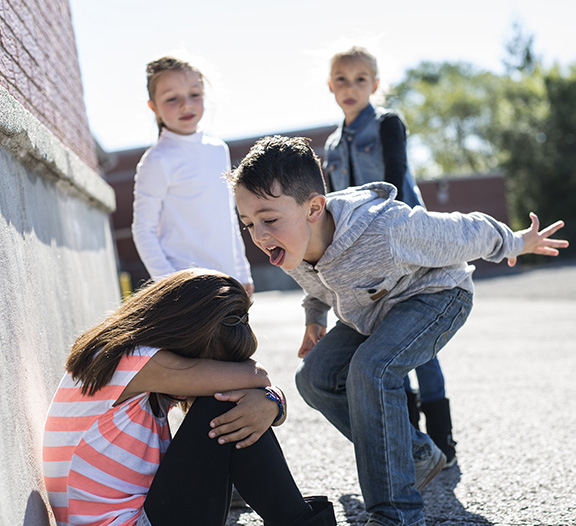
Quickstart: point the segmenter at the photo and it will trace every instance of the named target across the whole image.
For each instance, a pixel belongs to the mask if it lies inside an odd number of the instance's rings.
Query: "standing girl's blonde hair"
[[[339,52],[333,55],[330,62],[330,73],[332,74],[335,67],[339,64],[357,61],[364,62],[369,68],[373,78],[378,79],[379,77],[378,66],[376,57],[365,48],[360,46],[354,46],[345,51]]]
[[[187,62],[171,56],[166,56],[148,63],[146,67],[147,89],[150,101],[154,101],[156,96],[156,88],[160,77],[167,72],[171,71],[182,72],[188,72],[197,74],[202,87],[204,89],[205,78],[201,71]],[[165,126],[160,116],[156,115],[157,122],[160,133]]]

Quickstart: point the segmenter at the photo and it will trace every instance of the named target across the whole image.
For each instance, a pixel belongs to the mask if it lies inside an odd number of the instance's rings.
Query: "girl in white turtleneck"
[[[154,280],[181,269],[195,267],[216,269],[232,276],[242,283],[250,295],[254,290],[250,269],[238,225],[233,196],[224,175],[230,168],[229,148],[222,140],[207,136],[198,127],[204,111],[204,78],[201,72],[186,62],[172,57],[164,57],[147,64],[148,104],[156,116],[160,131],[158,143],[147,151],[138,164],[134,192],[134,213],[132,227],[133,238],[140,257]]]

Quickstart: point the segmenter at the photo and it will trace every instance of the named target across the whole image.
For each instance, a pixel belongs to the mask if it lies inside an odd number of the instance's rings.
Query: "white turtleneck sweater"
[[[252,283],[249,264],[245,254],[245,247],[240,234],[233,194],[223,174],[231,168],[228,146],[222,141],[199,132],[188,135],[179,135],[164,128],[157,143],[144,154],[137,167],[134,191],[134,211],[132,227],[133,238],[139,254],[152,278],[156,279],[181,269],[193,267],[200,267],[219,270],[228,274],[244,284]]]

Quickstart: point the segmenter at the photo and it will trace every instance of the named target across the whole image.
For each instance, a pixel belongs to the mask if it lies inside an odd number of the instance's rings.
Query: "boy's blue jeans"
[[[415,472],[414,461],[426,459],[431,454],[431,439],[411,426],[409,422],[404,385],[404,378],[410,370],[431,360],[465,322],[472,307],[472,294],[458,288],[435,293],[418,295],[396,305],[386,316],[370,336],[365,336],[340,322],[322,338],[302,362],[296,374],[296,384],[301,395],[310,406],[318,410],[354,444],[359,480],[366,508],[373,518],[385,525],[424,526],[422,497],[415,487]]]

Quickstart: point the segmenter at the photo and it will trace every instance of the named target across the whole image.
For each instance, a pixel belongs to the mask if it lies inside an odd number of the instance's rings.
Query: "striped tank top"
[[[122,357],[110,383],[91,396],[81,395],[81,385],[73,380],[69,372],[64,376],[50,406],[45,427],[43,450],[43,470],[49,501],[59,526],[81,525],[86,526],[134,526],[141,514],[144,501],[160,462],[171,440],[167,417],[168,404],[164,404],[158,417],[154,415],[149,402],[150,393],[143,393],[127,400],[115,407],[113,405],[129,382],[159,349],[138,347],[133,354]]]

